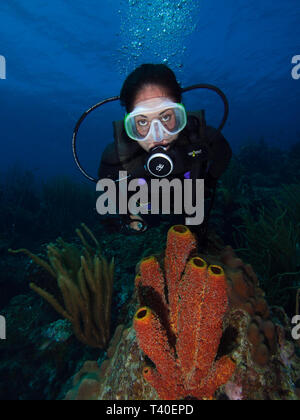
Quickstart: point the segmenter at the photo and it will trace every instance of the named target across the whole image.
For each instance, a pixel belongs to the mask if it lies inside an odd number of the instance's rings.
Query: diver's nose
[[[153,135],[154,141],[159,142],[163,140],[164,138],[164,134],[161,126],[159,122],[158,121],[154,121],[153,124]]]

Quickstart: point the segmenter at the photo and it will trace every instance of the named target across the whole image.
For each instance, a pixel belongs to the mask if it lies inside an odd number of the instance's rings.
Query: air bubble
[[[126,75],[139,65],[145,62],[157,62],[157,60],[169,64],[171,68],[182,68],[183,55],[187,50],[186,46],[187,38],[196,28],[200,13],[199,12],[200,2],[193,0],[177,0],[172,1],[166,0],[150,0],[146,2],[141,0],[121,0],[121,4],[120,15],[121,19],[120,32],[120,39],[122,55],[117,57],[118,62],[121,63],[120,73]],[[129,46],[129,49],[122,48],[126,45]]]

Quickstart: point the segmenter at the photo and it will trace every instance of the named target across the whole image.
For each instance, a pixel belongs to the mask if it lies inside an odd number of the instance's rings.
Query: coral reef
[[[96,362],[87,362],[73,378],[72,388],[66,393],[65,400],[153,400],[158,399],[156,391],[144,379],[142,373],[142,365],[143,357],[136,340],[136,335],[133,328],[124,329],[124,325],[120,325],[117,329],[112,339],[107,352],[108,359],[103,362],[100,367]]]
[[[283,319],[284,310],[269,308],[252,267],[241,260],[230,246],[223,247],[220,253],[218,244],[215,251],[205,255],[196,253],[195,244],[188,240],[189,233],[182,227],[182,242],[176,240],[172,253],[167,249],[163,255],[142,259],[136,279],[137,288],[128,309],[144,307],[136,313],[142,312],[142,319],[155,314],[160,321],[159,330],[167,332],[163,342],[160,335],[156,335],[151,350],[145,348],[146,352],[141,349],[133,326],[119,328],[111,342],[106,359],[99,368],[95,363],[89,366],[88,372],[83,368],[74,378],[73,388],[67,394],[67,399],[152,400],[172,396],[163,394],[159,387],[151,386],[145,376],[152,380],[156,371],[165,378],[174,374],[174,359],[182,361],[174,398],[189,398],[183,387],[189,391],[199,389],[198,398],[257,400],[297,400],[300,372],[300,361],[295,352],[295,342],[291,339],[289,322]],[[196,336],[200,337],[207,336],[207,332],[201,330],[194,318],[198,316],[194,303],[187,318],[183,320],[179,311],[170,324],[168,316],[170,303],[167,297],[172,293],[166,286],[162,289],[161,279],[169,277],[183,279],[196,260],[197,269],[206,273],[201,279],[209,278],[208,270],[203,261],[209,266],[218,266],[218,272],[226,283],[226,297],[224,293],[224,286],[220,288],[223,301],[228,309],[213,307],[215,325],[209,324],[210,331],[212,347],[197,355],[197,367],[201,359],[202,374],[194,368]],[[183,345],[179,346],[182,322],[186,322],[186,344],[189,336],[191,346]],[[162,366],[158,356],[157,344],[172,350],[169,355],[163,354],[163,361],[166,365]],[[214,374],[218,365],[222,366],[222,361],[229,361],[230,376],[227,369],[220,369],[224,378],[219,378]],[[204,387],[199,378],[213,378],[213,385],[209,390]],[[173,309],[184,307],[185,303],[175,299]],[[209,301],[202,306],[204,315],[210,312],[204,305],[213,305]],[[166,273],[166,259],[173,257],[170,263]],[[179,288],[173,283],[171,290],[180,290],[184,283]],[[187,302],[193,298],[193,293],[188,297],[183,298]],[[198,348],[205,349],[204,341]],[[197,377],[198,385],[192,383]],[[189,350],[187,354],[183,354],[185,349]],[[209,291],[202,296],[209,296]]]
[[[113,288],[114,266],[114,260],[109,264],[100,252],[100,245],[90,230],[82,223],[83,228],[96,244],[95,248],[88,244],[83,235],[81,230],[77,229],[76,231],[81,240],[83,247],[81,252],[75,245],[64,242],[60,237],[55,244],[50,244],[46,247],[50,264],[26,249],[9,250],[14,253],[25,252],[37,264],[45,269],[55,279],[63,297],[64,306],[50,293],[32,282],[30,284],[31,288],[53,306],[58,313],[71,322],[76,337],[83,343],[92,347],[103,348],[107,346],[110,336],[110,324],[111,304]]]
[[[131,322],[140,304],[156,311],[157,294],[152,286],[143,289],[145,300],[138,302],[138,292],[132,297],[134,286],[133,275],[137,262],[154,253],[164,273],[164,253],[166,234],[172,222],[170,216],[162,217],[160,224],[139,235],[128,236],[119,231],[120,223],[118,216],[98,216],[94,210],[95,192],[91,186],[76,183],[63,177],[54,177],[41,184],[35,173],[16,167],[1,174],[0,185],[0,301],[1,315],[5,316],[10,339],[1,341],[0,379],[0,394],[6,399],[36,400],[41,399],[61,399],[72,386],[70,377],[76,373],[86,360],[90,360],[74,378],[73,388],[69,395],[71,399],[158,399],[157,391],[143,377],[144,366],[149,364],[149,359],[139,347]],[[221,266],[227,276],[228,309],[223,318],[222,334],[217,354],[216,361],[225,355],[235,360],[236,369],[231,379],[215,391],[214,399],[293,399],[295,393],[300,397],[299,351],[300,343],[292,339],[290,317],[299,312],[300,300],[299,185],[300,141],[292,147],[279,152],[259,143],[233,156],[229,167],[218,182],[216,200],[210,219],[210,227],[220,234],[226,243],[235,244],[237,255],[219,239],[210,232],[208,242],[199,256],[209,264]],[[118,262],[114,271],[114,288],[111,317],[111,333],[121,322],[128,328],[117,334],[115,344],[111,341],[109,351],[90,347],[78,341],[72,332],[72,324],[58,313],[39,295],[28,290],[31,282],[54,297],[62,309],[66,308],[57,280],[46,270],[24,254],[17,257],[7,253],[7,248],[28,248],[42,259],[47,260],[47,243],[52,242],[61,251],[65,246],[55,241],[60,234],[67,243],[82,248],[78,237],[74,237],[74,228],[82,221],[92,228],[108,261],[114,257]],[[235,243],[235,226],[243,237]],[[172,333],[169,338],[174,349],[177,337]],[[250,262],[259,280],[250,268],[245,262]],[[107,353],[108,359],[101,364]]]

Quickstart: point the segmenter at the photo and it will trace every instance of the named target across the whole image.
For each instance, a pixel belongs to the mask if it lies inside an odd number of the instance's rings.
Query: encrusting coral
[[[196,256],[188,260],[190,254],[195,247],[195,240],[193,235],[187,227],[178,225],[169,229],[164,265],[165,277],[156,258],[152,256],[143,260],[140,265],[140,272],[136,278],[136,285],[141,291],[151,287],[156,296],[152,296],[152,302],[156,302],[155,310],[146,306],[139,308],[134,317],[134,327],[136,331],[139,346],[156,366],[147,366],[143,371],[144,378],[154,387],[161,399],[180,399],[190,397],[201,399],[208,399],[213,398],[215,391],[229,380],[235,369],[235,364],[229,357],[224,356],[216,360],[219,345],[223,330],[222,325],[223,317],[227,310],[228,306],[226,278],[222,267],[215,265],[208,266],[202,258]]]
[[[110,337],[110,321],[114,271],[114,260],[109,265],[105,258],[101,255],[98,241],[86,225],[82,224],[83,228],[97,246],[93,247],[88,244],[80,229],[75,230],[81,240],[83,246],[81,252],[75,245],[64,242],[61,238],[57,239],[56,244],[50,244],[46,247],[50,264],[26,249],[9,250],[14,253],[24,252],[37,264],[44,268],[56,280],[64,301],[64,308],[54,296],[34,283],[30,283],[31,288],[53,306],[55,310],[72,323],[74,333],[81,342],[91,347],[106,348]]]

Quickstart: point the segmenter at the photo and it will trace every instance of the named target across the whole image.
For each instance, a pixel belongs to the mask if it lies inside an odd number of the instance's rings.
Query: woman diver
[[[103,153],[98,174],[99,178],[110,178],[116,180],[121,170],[126,170],[132,177],[142,177],[147,180],[157,177],[171,179],[175,177],[180,179],[189,178],[203,178],[205,187],[205,198],[211,197],[218,180],[229,164],[232,152],[228,143],[220,132],[212,127],[205,125],[204,112],[191,112],[187,113],[181,103],[183,90],[178,83],[174,74],[165,64],[143,64],[132,72],[125,81],[121,90],[120,99],[122,105],[126,108],[127,114],[124,121],[114,123],[114,133],[115,141],[107,146]],[[125,221],[128,227],[135,231],[144,231],[156,218],[152,215],[129,214]],[[206,87],[210,89],[210,85],[197,85],[191,88]],[[164,165],[156,165],[161,161]]]
[[[122,87],[120,96],[109,98],[95,105],[83,114],[76,125],[73,135],[73,152],[76,163],[83,174],[89,179],[96,182],[101,179],[108,178],[118,184],[120,171],[126,171],[129,177],[142,180],[147,183],[151,180],[164,178],[170,180],[176,178],[181,180],[190,179],[195,184],[196,179],[204,179],[205,198],[210,198],[210,203],[203,222],[200,226],[195,226],[194,231],[203,242],[207,232],[207,222],[213,204],[217,182],[229,164],[232,154],[231,148],[221,132],[228,115],[228,102],[222,91],[213,85],[199,84],[185,88],[181,88],[172,70],[163,64],[143,64],[132,72],[126,79]],[[76,138],[79,127],[82,122],[89,113],[98,107],[115,100],[119,100],[126,109],[127,113],[124,120],[114,122],[114,142],[107,145],[102,155],[97,180],[89,176],[81,167],[76,152]],[[182,93],[199,88],[214,90],[222,98],[224,105],[224,116],[218,129],[206,125],[204,111],[187,112],[182,104]],[[125,225],[131,232],[144,232],[149,225],[157,224],[161,217],[141,212],[142,214],[129,214],[122,218]],[[183,223],[184,214],[176,217],[172,214],[168,219],[173,223]],[[151,197],[148,202],[138,205],[151,207]]]

